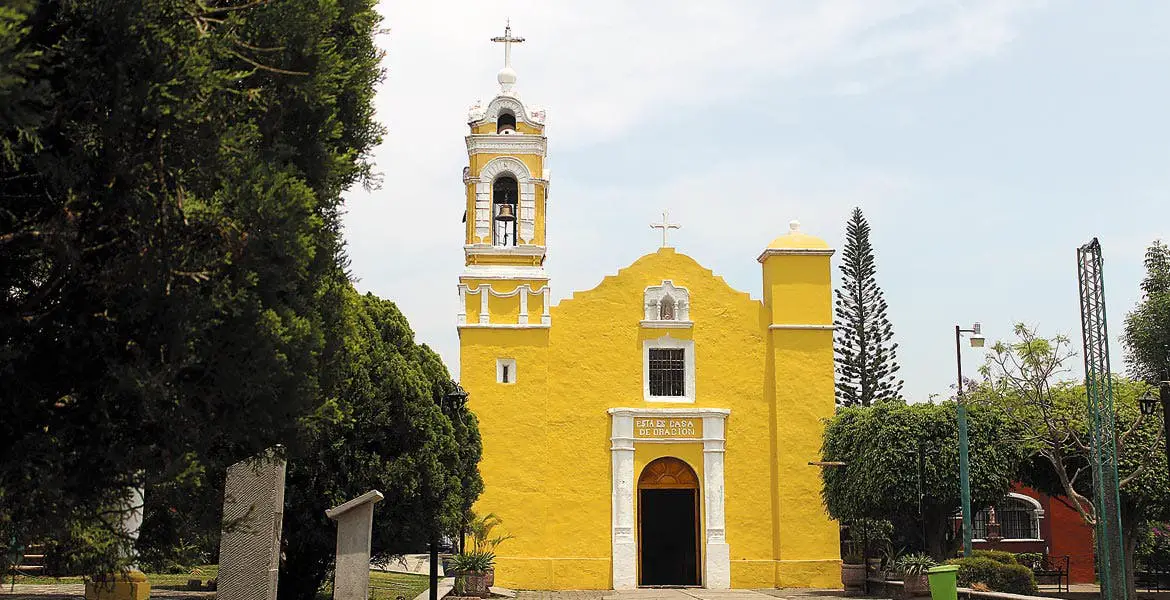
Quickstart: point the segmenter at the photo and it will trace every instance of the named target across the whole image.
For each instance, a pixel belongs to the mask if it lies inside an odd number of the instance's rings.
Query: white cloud
[[[390,130],[375,159],[385,178],[383,188],[370,194],[356,189],[349,194],[346,234],[358,286],[398,302],[421,339],[437,346],[450,368],[457,371],[457,345],[454,328],[455,278],[461,267],[462,172],[467,109],[478,97],[486,101],[496,92],[495,75],[502,63],[502,49],[486,39],[501,33],[504,17],[510,15],[515,33],[529,39],[512,53],[524,101],[548,106],[554,212],[550,233],[550,263],[559,297],[578,287],[588,287],[653,246],[647,224],[666,205],[684,225],[679,244],[711,267],[726,256],[747,262],[796,215],[814,233],[838,229],[848,207],[863,201],[888,201],[912,184],[910,178],[848,164],[816,149],[738,150],[726,140],[695,137],[658,141],[662,144],[727,144],[727,152],[702,172],[657,164],[663,175],[621,185],[575,177],[575,187],[567,189],[556,173],[578,167],[558,165],[558,156],[570,152],[588,162],[590,149],[620,144],[662,120],[701,118],[708,111],[733,116],[740,107],[759,108],[773,96],[863,94],[910,75],[933,75],[998,53],[1014,36],[1014,24],[1031,5],[1023,2],[938,2],[931,0],[864,0],[817,2],[545,2],[534,1],[384,2],[387,79],[377,98],[378,117]]]

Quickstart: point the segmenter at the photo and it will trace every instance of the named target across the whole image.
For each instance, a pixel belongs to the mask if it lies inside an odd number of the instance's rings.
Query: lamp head
[[[1151,416],[1156,413],[1158,405],[1158,401],[1151,392],[1148,390],[1140,396],[1138,401],[1141,414],[1145,416]]]
[[[974,348],[982,348],[985,344],[985,338],[981,333],[981,323],[975,322],[972,328],[972,334],[970,338],[970,345]]]

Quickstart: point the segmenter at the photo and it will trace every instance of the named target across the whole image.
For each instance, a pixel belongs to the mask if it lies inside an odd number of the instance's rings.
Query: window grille
[[[649,384],[651,396],[685,396],[685,349],[659,348],[649,348]]]
[[[1000,524],[1000,534],[1003,539],[1040,539],[1038,515],[1034,506],[1023,500],[1016,498],[1008,497],[999,502],[996,506],[996,514],[997,520]],[[990,513],[988,508],[984,508],[976,513],[973,518],[973,537],[977,539],[987,539]]]

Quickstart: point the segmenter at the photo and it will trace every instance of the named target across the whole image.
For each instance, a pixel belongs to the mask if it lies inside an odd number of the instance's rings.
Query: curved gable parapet
[[[661,285],[665,279],[673,279],[676,285],[682,285],[681,281],[687,281],[687,286],[694,287],[704,279],[708,280],[707,293],[714,292],[724,298],[730,297],[744,303],[744,308],[761,309],[762,301],[752,298],[749,293],[734,288],[722,277],[702,265],[688,255],[676,252],[673,248],[662,248],[656,252],[644,255],[615,274],[605,276],[597,285],[590,289],[573,292],[553,306],[554,311],[568,309],[575,303],[589,301],[591,297],[605,295],[609,289],[621,286],[629,277],[637,277],[636,281],[629,282],[630,287],[636,289],[636,296],[632,296],[634,308],[642,315],[644,308],[644,292],[647,286]],[[702,298],[688,296],[689,308],[703,302]]]
[[[512,114],[516,117],[517,121],[521,121],[534,128],[543,129],[545,122],[545,111],[537,107],[527,107],[516,97],[509,95],[501,95],[496,97],[485,107],[478,105],[473,106],[469,111],[468,118],[469,125],[474,126],[490,122],[495,123],[501,114],[507,112]]]

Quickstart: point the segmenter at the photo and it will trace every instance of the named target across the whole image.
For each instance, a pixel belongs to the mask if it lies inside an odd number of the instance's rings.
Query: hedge
[[[1015,554],[1006,551],[996,550],[975,550],[972,554],[976,557],[980,557],[987,558],[1002,564],[1009,565],[1020,564]]]
[[[1033,595],[1038,592],[1036,582],[1032,571],[1025,566],[1017,564],[1006,564],[985,556],[975,556],[968,558],[952,559],[947,563],[959,565],[958,582],[961,587],[970,587],[972,583],[979,582],[985,584],[991,591],[1029,595]]]

